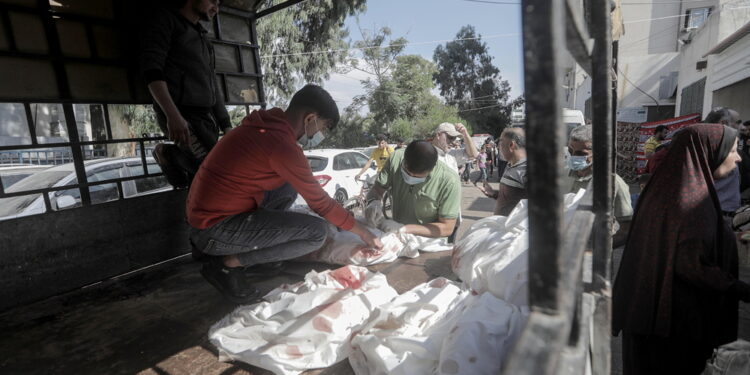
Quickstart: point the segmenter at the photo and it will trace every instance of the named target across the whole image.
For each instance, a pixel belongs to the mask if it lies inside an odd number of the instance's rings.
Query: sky
[[[432,62],[435,48],[447,40],[454,39],[462,26],[473,25],[494,58],[492,63],[500,69],[500,76],[509,82],[511,89],[511,99],[523,93],[521,29],[521,20],[520,5],[508,5],[488,2],[516,2],[521,0],[479,0],[475,1],[459,0],[367,0],[367,10],[356,17],[348,17],[345,23],[353,40],[361,39],[357,22],[361,28],[372,30],[387,26],[392,30],[392,38],[404,37],[414,44],[406,47],[403,54],[418,54]],[[354,70],[346,75],[335,73],[323,85],[332,95],[341,109],[349,105],[353,96],[365,93],[359,81],[369,76],[363,72]]]

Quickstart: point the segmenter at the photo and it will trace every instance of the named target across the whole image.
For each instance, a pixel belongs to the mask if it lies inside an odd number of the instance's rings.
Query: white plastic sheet
[[[360,333],[352,338],[352,352],[348,360],[357,375],[417,374],[497,374],[524,324],[524,316],[518,308],[487,293],[479,296],[473,296],[457,284],[442,277],[420,285],[396,298],[390,303],[376,309]]]
[[[452,268],[454,272],[474,294],[491,293],[496,297],[525,309],[528,305],[527,285],[528,281],[528,209],[526,200],[521,200],[508,217],[493,216],[477,221],[456,244],[452,257]],[[585,192],[581,189],[578,193],[565,195],[565,209],[566,221],[570,220]]]
[[[364,268],[353,266],[346,266],[335,270],[318,273],[314,271],[307,274],[304,281],[293,285],[283,285],[264,296],[265,301],[254,305],[240,307],[217,323],[209,330],[209,339],[219,350],[220,360],[239,360],[272,371],[277,374],[295,374],[305,370],[330,366],[346,358],[350,351],[349,341],[353,332],[358,331],[371,314],[373,308],[387,303],[399,294],[388,285],[385,275],[378,273],[373,273]]]

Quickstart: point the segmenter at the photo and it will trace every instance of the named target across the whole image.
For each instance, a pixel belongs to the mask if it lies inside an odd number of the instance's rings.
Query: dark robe
[[[684,129],[676,137],[639,199],[613,290],[613,334],[623,333],[623,374],[700,374],[714,347],[736,340],[737,334],[738,299],[732,287],[738,276],[738,255],[734,235],[723,219],[712,173],[726,158],[735,142],[737,131],[719,124],[698,124]]]

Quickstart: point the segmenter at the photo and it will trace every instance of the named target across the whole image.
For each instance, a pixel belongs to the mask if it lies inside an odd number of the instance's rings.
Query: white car
[[[144,175],[141,157],[131,157],[127,158],[109,158],[84,161],[88,182],[93,182],[135,176]],[[74,164],[68,163],[57,166],[53,166],[35,173],[11,185],[5,192],[11,193],[77,184],[77,179]],[[39,194],[33,194],[0,199],[0,220],[4,220],[43,213],[46,211],[43,196]],[[163,176],[124,181],[122,183],[123,197],[127,198],[171,190],[172,188]],[[71,189],[54,191],[48,193],[52,210],[58,210],[81,206],[80,192],[78,188]],[[116,182],[98,185],[89,186],[90,197],[93,204],[120,199]],[[147,166],[149,174],[161,173],[160,168],[153,158],[147,156]]]
[[[354,181],[357,174],[367,162],[370,159],[362,153],[357,151],[345,149],[319,149],[306,151],[304,153],[307,158],[314,176],[324,190],[341,205],[348,199],[361,193],[362,181]],[[373,162],[371,166],[361,177],[361,179],[370,178],[376,174],[377,165]],[[299,195],[296,203],[301,204],[305,204],[304,199]]]

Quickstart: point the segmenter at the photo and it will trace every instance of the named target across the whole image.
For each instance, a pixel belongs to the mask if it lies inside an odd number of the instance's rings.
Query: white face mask
[[[415,185],[421,183],[423,183],[426,179],[426,177],[415,177],[408,174],[402,166],[401,169],[402,176],[404,180],[404,182],[408,184],[409,185]]]
[[[325,135],[320,130],[315,133],[312,137],[307,137],[307,125],[305,125],[305,131],[302,136],[298,140],[298,142],[302,148],[310,149],[318,145],[325,139]],[[318,127],[317,118],[314,118],[316,128]]]

